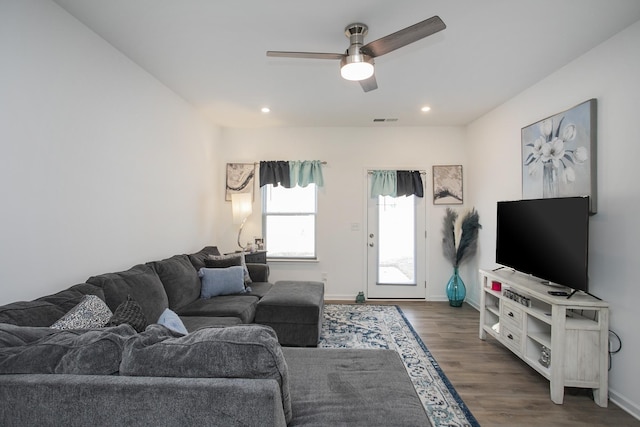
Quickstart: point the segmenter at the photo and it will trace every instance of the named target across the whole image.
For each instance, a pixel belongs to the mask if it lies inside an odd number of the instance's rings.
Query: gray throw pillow
[[[0,374],[65,374],[88,375],[111,375],[118,372],[125,340],[137,333],[131,326],[126,324],[117,327],[86,331],[74,330],[57,331],[30,342],[0,348]],[[26,333],[33,335],[34,331],[30,331]]]
[[[117,326],[123,324],[129,324],[138,332],[142,332],[149,324],[139,304],[130,296],[128,296],[127,300],[119,305],[107,323],[107,326]]]
[[[245,284],[250,284],[252,282],[245,260],[244,252],[239,252],[241,253],[236,253],[224,255],[209,255],[204,261],[205,267],[210,268],[226,268],[231,266],[235,266],[239,265],[243,267],[244,281]]]
[[[160,325],[151,325],[143,332],[125,343],[119,375],[197,378],[231,378],[274,379],[280,384],[284,411],[287,422],[291,420],[291,403],[289,391],[288,368],[275,332],[270,327],[256,324],[214,328],[202,328],[183,337],[175,338],[177,334]]]
[[[105,302],[95,295],[86,295],[79,303],[61,318],[50,326],[54,329],[82,329],[99,328],[105,326],[113,314]]]

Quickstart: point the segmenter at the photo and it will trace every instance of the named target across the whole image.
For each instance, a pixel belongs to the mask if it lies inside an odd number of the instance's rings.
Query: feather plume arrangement
[[[479,213],[473,208],[462,217],[460,226],[461,234],[458,241],[456,241],[456,221],[458,218],[458,214],[448,207],[443,222],[443,253],[446,259],[456,268],[474,255],[477,251],[477,242],[479,230],[482,226],[479,222]]]
[[[443,254],[450,263],[455,266],[457,257],[456,252],[455,229],[455,224],[458,217],[458,213],[447,207],[444,219],[442,232],[443,234]]]

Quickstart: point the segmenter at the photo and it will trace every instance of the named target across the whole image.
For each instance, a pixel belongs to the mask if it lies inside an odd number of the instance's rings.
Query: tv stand
[[[577,293],[570,299],[564,296],[552,296],[547,293],[548,288],[538,280],[522,273],[504,270],[480,270],[481,286],[479,338],[483,340],[489,335],[496,339],[540,374],[550,381],[550,398],[556,404],[563,404],[564,387],[592,388],[595,403],[604,408],[608,403],[608,304],[586,293]],[[492,289],[492,282],[500,283],[501,290]]]

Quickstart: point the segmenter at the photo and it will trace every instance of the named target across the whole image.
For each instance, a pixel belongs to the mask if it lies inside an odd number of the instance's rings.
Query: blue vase
[[[464,284],[458,273],[458,268],[454,266],[454,272],[447,284],[446,290],[448,299],[451,307],[461,307],[466,295],[466,289]]]

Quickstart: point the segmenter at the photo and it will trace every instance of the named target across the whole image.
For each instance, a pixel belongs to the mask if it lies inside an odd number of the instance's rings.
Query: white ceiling
[[[307,1],[297,0],[54,0],[61,6],[159,80],[204,113],[217,125],[228,127],[283,126],[403,126],[466,125],[636,21],[640,20],[640,0],[334,0]],[[266,50],[281,50],[343,53],[349,44],[342,30],[350,23],[361,22],[369,26],[365,44],[434,15],[439,15],[448,27],[443,31],[376,59],[376,75],[379,89],[364,94],[358,83],[345,81],[340,77],[338,60],[266,58]],[[398,118],[396,123],[373,124],[373,118]],[[273,111],[267,115],[259,112],[264,105]],[[424,104],[432,107],[429,113],[419,111]]]

